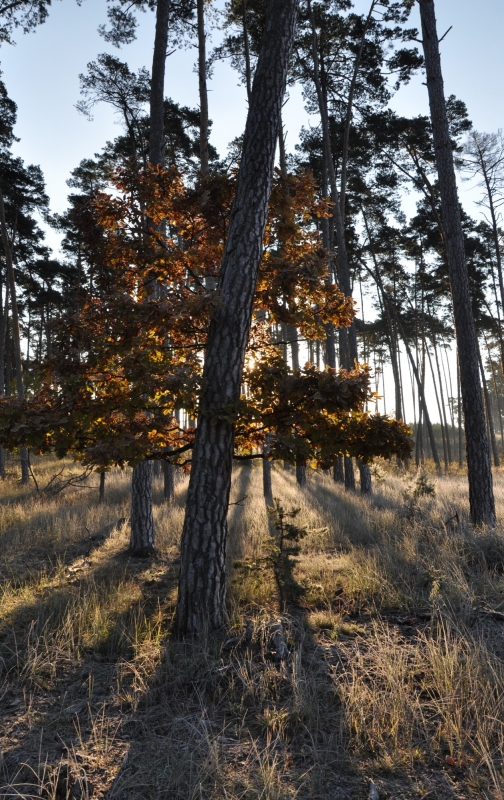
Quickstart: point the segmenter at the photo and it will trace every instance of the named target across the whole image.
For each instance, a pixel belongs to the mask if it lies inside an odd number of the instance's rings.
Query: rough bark
[[[209,172],[209,121],[206,60],[206,35],[205,31],[204,0],[197,0],[198,53],[198,65],[200,108],[200,162],[201,172],[203,176],[207,176]]]
[[[473,523],[494,525],[496,520],[489,446],[485,424],[485,415],[479,373],[477,338],[472,310],[461,217],[455,174],[452,145],[449,132],[434,4],[433,0],[419,0],[422,25],[422,34],[433,135],[440,192],[443,223],[451,286],[457,343],[460,355],[461,387],[465,426],[469,487],[469,498],[471,519]]]
[[[348,456],[344,456],[344,477],[345,489],[348,491],[355,491],[355,476],[352,458]]]
[[[334,482],[343,484],[345,481],[343,461],[343,457],[339,456],[334,466],[333,471],[333,478]]]
[[[458,426],[458,461],[460,470],[463,466],[463,447],[462,424],[462,405],[461,398],[460,375],[460,368],[458,352],[457,353],[457,404]]]
[[[175,467],[170,463],[166,461],[162,461],[163,479],[163,489],[164,499],[168,504],[174,501],[175,492],[174,488],[175,484]]]
[[[270,0],[264,34],[254,80],[243,145],[242,157],[219,279],[220,303],[211,322],[207,344],[203,379],[181,549],[181,562],[176,627],[179,635],[199,633],[222,626],[226,617],[226,577],[225,568],[228,508],[232,466],[234,430],[232,415],[239,399],[244,358],[250,327],[253,300],[262,253],[268,205],[271,188],[282,101],[284,96],[289,62],[297,20],[299,0]]]
[[[360,477],[360,490],[362,494],[368,495],[372,494],[372,482],[371,475],[370,466],[359,461],[358,463],[359,467]]]
[[[171,0],[157,0],[155,35],[151,81],[150,104],[150,120],[149,157],[150,163],[156,166],[164,163],[164,90],[169,18],[171,6]]]
[[[147,460],[137,464],[133,469],[132,482],[131,529],[130,546],[129,550],[131,557],[146,558],[154,554],[154,527],[152,509],[152,462]]]

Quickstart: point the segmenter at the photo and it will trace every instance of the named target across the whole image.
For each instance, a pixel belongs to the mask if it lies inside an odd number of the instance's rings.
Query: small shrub
[[[283,610],[290,603],[296,603],[304,595],[306,588],[297,582],[293,573],[301,547],[300,542],[310,531],[305,527],[299,526],[287,520],[294,519],[298,516],[300,509],[296,507],[287,512],[282,506],[279,500],[275,498],[275,507],[267,509],[271,527],[275,532],[264,541],[263,548],[264,556],[237,561],[234,565],[242,574],[259,573],[266,571],[272,571],[278,593],[280,605]]]

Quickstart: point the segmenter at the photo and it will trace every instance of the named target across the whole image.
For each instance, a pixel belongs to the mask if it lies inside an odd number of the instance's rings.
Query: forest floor
[[[246,575],[232,566],[245,557],[260,557],[268,531],[260,467],[249,465],[235,469],[230,514],[230,618],[229,629],[202,642],[178,642],[169,635],[176,602],[177,561],[187,478],[177,480],[175,504],[163,503],[161,480],[155,483],[157,556],[141,562],[127,558],[130,471],[108,474],[105,503],[99,505],[97,488],[71,490],[52,498],[21,487],[13,471],[0,488],[0,798],[118,798],[125,800],[347,800],[427,798],[439,800],[504,797],[504,530],[474,530],[467,522],[466,477],[456,474],[436,480],[435,494],[414,497],[416,474],[402,474],[394,465],[378,467],[372,499],[346,492],[323,474],[310,473],[306,490],[297,489],[293,471],[273,469],[274,492],[285,508],[300,507],[298,521],[312,530],[303,542],[294,577],[306,589],[298,605],[281,614],[273,578],[268,569]],[[271,638],[281,620],[290,654],[281,662]],[[41,486],[60,468],[47,458],[34,465]],[[499,519],[504,520],[504,475],[495,475]],[[87,483],[97,487],[96,474]]]

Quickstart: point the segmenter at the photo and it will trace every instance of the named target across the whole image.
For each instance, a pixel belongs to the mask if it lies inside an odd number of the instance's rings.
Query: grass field
[[[298,490],[293,472],[274,468],[273,490],[285,508],[300,507],[299,522],[311,531],[304,540],[294,576],[305,589],[298,605],[280,610],[273,576],[268,569],[245,575],[232,567],[239,559],[260,557],[268,530],[260,467],[243,466],[235,470],[230,512],[228,629],[206,641],[178,642],[169,633],[175,609],[178,549],[188,478],[179,476],[174,505],[163,503],[161,480],[155,483],[156,558],[136,562],[127,557],[130,471],[108,474],[105,503],[98,505],[97,475],[88,478],[88,486],[50,498],[18,485],[13,460],[9,477],[0,487],[0,797],[89,798],[175,800],[322,800],[504,798],[504,530],[473,530],[467,523],[466,477],[456,474],[436,480],[435,493],[415,496],[416,476],[382,464],[376,472],[372,499],[346,492],[321,473],[310,473],[306,490]],[[61,467],[48,458],[33,465],[41,486]],[[281,662],[273,638],[281,621],[289,653]],[[504,475],[495,476],[499,520],[504,520]]]

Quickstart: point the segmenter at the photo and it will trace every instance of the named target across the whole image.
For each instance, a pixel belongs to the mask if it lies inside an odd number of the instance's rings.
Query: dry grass
[[[456,474],[437,480],[436,495],[414,498],[414,477],[384,466],[372,499],[346,493],[325,475],[312,473],[305,491],[296,488],[293,471],[273,470],[274,492],[285,508],[300,507],[297,522],[313,530],[303,542],[295,577],[306,589],[301,605],[280,613],[273,579],[266,570],[244,576],[232,566],[239,559],[260,556],[269,525],[261,493],[261,471],[256,465],[235,470],[230,511],[230,630],[203,642],[178,642],[169,637],[176,597],[178,543],[182,524],[187,478],[178,479],[174,505],[163,504],[160,480],[155,486],[157,557],[136,563],[127,557],[130,473],[117,470],[107,476],[106,503],[97,504],[97,478],[91,475],[88,486],[48,500],[17,484],[13,464],[8,480],[0,488],[0,798],[16,797],[204,800],[366,800],[372,779],[382,798],[489,798],[504,798],[504,613],[504,539],[501,531],[474,530],[466,521],[466,477]],[[270,627],[281,618],[290,654],[287,662],[277,662]],[[48,458],[33,466],[42,484],[59,468]],[[504,479],[495,476],[499,518],[504,519]]]

